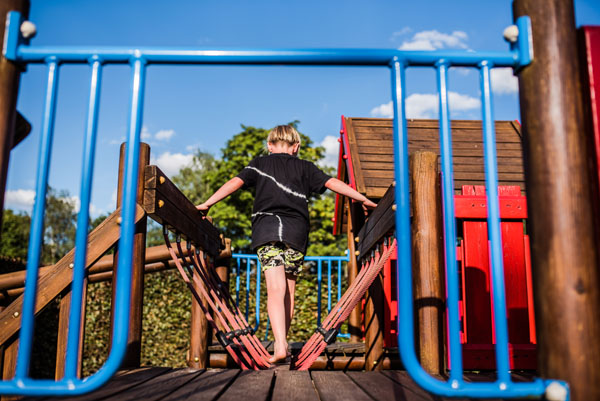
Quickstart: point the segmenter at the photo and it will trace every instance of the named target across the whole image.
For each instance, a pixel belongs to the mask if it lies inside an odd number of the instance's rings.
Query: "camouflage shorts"
[[[304,255],[303,253],[289,247],[281,242],[274,242],[258,247],[257,254],[262,267],[262,271],[264,271],[271,267],[279,266],[283,265],[286,273],[298,276],[302,270]]]

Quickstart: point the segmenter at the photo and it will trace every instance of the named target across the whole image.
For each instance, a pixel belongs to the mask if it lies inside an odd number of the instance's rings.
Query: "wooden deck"
[[[325,371],[289,371],[289,365],[281,365],[271,370],[259,371],[241,371],[237,369],[217,369],[201,370],[149,367],[119,372],[107,385],[88,395],[61,399],[84,401],[108,400],[131,401],[135,400],[152,401],[216,400],[223,401],[241,401],[245,400],[260,401],[350,401],[394,400],[411,401],[440,401],[449,399],[430,395],[419,387],[409,377],[405,371],[359,372]],[[466,380],[479,381],[492,379],[491,375],[469,375]],[[26,401],[55,400],[60,398],[27,398]],[[528,380],[528,375],[516,375],[513,380]]]

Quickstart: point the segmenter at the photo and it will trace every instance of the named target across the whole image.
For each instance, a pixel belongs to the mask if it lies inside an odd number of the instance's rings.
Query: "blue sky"
[[[32,0],[30,18],[37,26],[38,33],[32,45],[82,45],[283,48],[313,48],[317,47],[497,50],[507,50],[501,31],[512,22],[510,1],[263,1],[150,1]],[[328,164],[335,160],[340,116],[388,117],[390,112],[389,72],[386,68],[278,67],[150,66],[147,74],[143,137],[152,147],[152,161],[173,176],[198,148],[218,155],[227,140],[240,131],[240,124],[266,128],[296,120],[300,121],[300,130],[328,149]],[[61,70],[50,180],[51,187],[68,190],[73,198],[79,194],[83,129],[89,92],[89,66],[63,66]],[[92,205],[92,216],[114,211],[119,143],[124,139],[127,122],[130,72],[128,66],[108,66],[104,69]],[[33,125],[32,134],[11,153],[5,208],[31,211],[46,72],[46,67],[33,65],[22,75],[18,109]],[[472,70],[458,69],[450,73],[451,117],[479,119],[479,75]],[[436,116],[435,78],[432,70],[412,69],[407,72],[407,107],[410,118],[432,118]],[[519,119],[517,84],[509,71],[498,70],[493,77],[496,119]],[[597,0],[575,0],[577,24],[600,25],[600,7]]]

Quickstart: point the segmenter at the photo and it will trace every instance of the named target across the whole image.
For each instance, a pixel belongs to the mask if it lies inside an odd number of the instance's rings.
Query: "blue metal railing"
[[[481,52],[457,51],[404,51],[391,49],[211,49],[142,47],[136,48],[100,47],[29,46],[21,36],[19,28],[23,20],[18,12],[10,12],[7,17],[4,47],[5,58],[22,64],[40,63],[48,65],[48,82],[44,109],[36,187],[37,192],[32,221],[16,375],[13,380],[0,382],[0,393],[31,395],[73,395],[88,392],[104,384],[117,370],[125,353],[128,328],[136,185],[146,66],[150,64],[291,65],[382,66],[391,70],[391,84],[394,113],[394,141],[396,193],[396,225],[398,245],[398,311],[402,325],[399,329],[399,350],[404,365],[413,379],[426,390],[443,396],[486,397],[511,397],[540,396],[550,383],[541,379],[528,383],[515,383],[510,380],[508,361],[507,329],[497,194],[497,177],[490,77],[490,69],[496,67],[522,68],[532,60],[531,28],[528,17],[521,17],[517,22],[519,34],[509,51]],[[67,347],[68,363],[65,377],[58,381],[32,379],[28,377],[34,318],[34,309],[54,119],[59,68],[64,63],[88,64],[91,68],[91,92],[88,112],[82,176],[81,209],[78,221],[85,221],[89,208],[89,186],[91,182],[98,110],[99,82],[103,65],[119,63],[131,65],[132,82],[123,189],[121,237],[119,243],[119,266],[112,348],[106,363],[97,373],[87,378],[79,379],[75,376],[76,351],[81,340],[77,333],[69,333]],[[463,381],[458,312],[458,279],[454,245],[456,237],[453,201],[453,179],[449,111],[447,91],[447,70],[453,66],[478,68],[481,77],[489,236],[491,244],[492,274],[498,380],[488,383],[468,383]],[[442,162],[448,293],[447,297],[451,371],[449,381],[441,381],[427,374],[418,363],[414,347],[409,199],[408,156],[405,104],[405,69],[414,66],[435,68],[437,72],[440,110],[440,138]],[[75,246],[79,251],[75,265],[73,291],[79,293],[85,257],[86,234],[80,223]],[[70,328],[79,327],[80,313],[71,311]],[[81,310],[81,298],[73,295],[72,309]],[[558,381],[552,385],[567,386]]]
[[[252,321],[254,322],[254,330],[257,331],[261,325],[261,317],[266,317],[266,303],[261,302],[262,295],[261,286],[261,277],[262,273],[260,263],[257,256],[252,254],[240,254],[234,253],[232,257],[234,261],[233,270],[235,274],[235,297],[236,305],[240,307],[240,300],[244,301],[242,307],[247,321],[251,324],[250,315],[251,305],[254,305],[254,313]],[[305,262],[316,262],[317,319],[316,326],[321,324],[323,305],[323,264],[327,265],[327,282],[326,286],[327,294],[327,314],[332,310],[332,297],[336,297],[335,302],[339,301],[342,294],[342,276],[344,271],[343,267],[349,260],[349,256],[305,256]],[[267,317],[264,339],[268,339],[269,321]],[[338,333],[339,338],[350,338],[349,333]],[[240,299],[240,293],[243,281],[245,289]],[[304,270],[303,275],[312,274]]]

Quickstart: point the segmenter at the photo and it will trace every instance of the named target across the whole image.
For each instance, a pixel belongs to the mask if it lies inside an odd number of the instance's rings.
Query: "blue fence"
[[[235,284],[235,298],[238,308],[242,303],[242,309],[249,324],[254,324],[254,330],[258,332],[259,328],[262,328],[264,318],[264,339],[268,340],[269,322],[266,311],[266,302],[262,299],[266,294],[266,289],[263,289],[261,281],[262,272],[260,263],[257,256],[252,254],[234,254],[232,256],[234,262],[232,270],[235,274],[234,280]],[[315,327],[321,324],[323,308],[323,298],[324,286],[327,293],[327,303],[326,310],[328,314],[332,307],[341,297],[343,290],[342,276],[346,274],[345,269],[349,256],[306,256],[303,276],[315,274],[316,281],[317,303],[316,301],[317,319]],[[338,333],[339,338],[350,338],[349,333]],[[326,265],[326,284],[323,279],[324,267]],[[315,273],[311,270],[315,266]],[[307,265],[311,268],[306,269]]]
[[[38,63],[48,65],[48,77],[37,171],[36,194],[32,222],[16,375],[13,380],[0,382],[0,393],[31,395],[73,395],[88,392],[104,384],[118,369],[125,352],[128,329],[136,184],[146,65],[154,64],[271,65],[354,66],[359,65],[380,66],[391,70],[391,91],[394,109],[394,138],[396,197],[396,225],[398,245],[398,314],[402,325],[399,329],[399,350],[403,363],[411,377],[427,391],[446,396],[510,398],[542,395],[550,384],[563,387],[567,384],[539,379],[529,383],[513,383],[509,374],[506,312],[497,193],[497,180],[490,72],[493,67],[511,67],[517,69],[527,65],[532,59],[531,30],[527,16],[517,20],[519,35],[507,51],[481,52],[459,51],[403,51],[392,49],[228,49],[165,48],[143,47],[134,48],[100,47],[29,46],[20,34],[21,15],[11,11],[7,19],[4,49],[5,57],[21,64]],[[28,375],[32,344],[36,291],[57,90],[60,66],[65,63],[89,64],[90,68],[90,96],[83,154],[81,204],[78,227],[72,301],[67,350],[67,364],[65,377],[58,381],[32,379]],[[454,220],[452,154],[447,85],[448,68],[458,66],[478,69],[480,76],[484,126],[484,148],[488,202],[488,224],[491,247],[494,320],[498,377],[494,383],[472,383],[463,381],[458,312],[458,279],[455,252],[456,229]],[[418,363],[414,347],[409,196],[408,153],[405,111],[405,70],[412,67],[434,68],[437,72],[439,97],[440,143],[442,158],[445,232],[447,265],[448,289],[447,299],[451,369],[449,381],[441,381],[427,374]],[[82,282],[84,274],[90,185],[92,181],[100,82],[103,65],[116,63],[129,64],[131,68],[131,94],[123,190],[121,238],[119,244],[119,266],[112,348],[106,363],[97,373],[87,378],[78,379],[75,374],[79,334]]]

